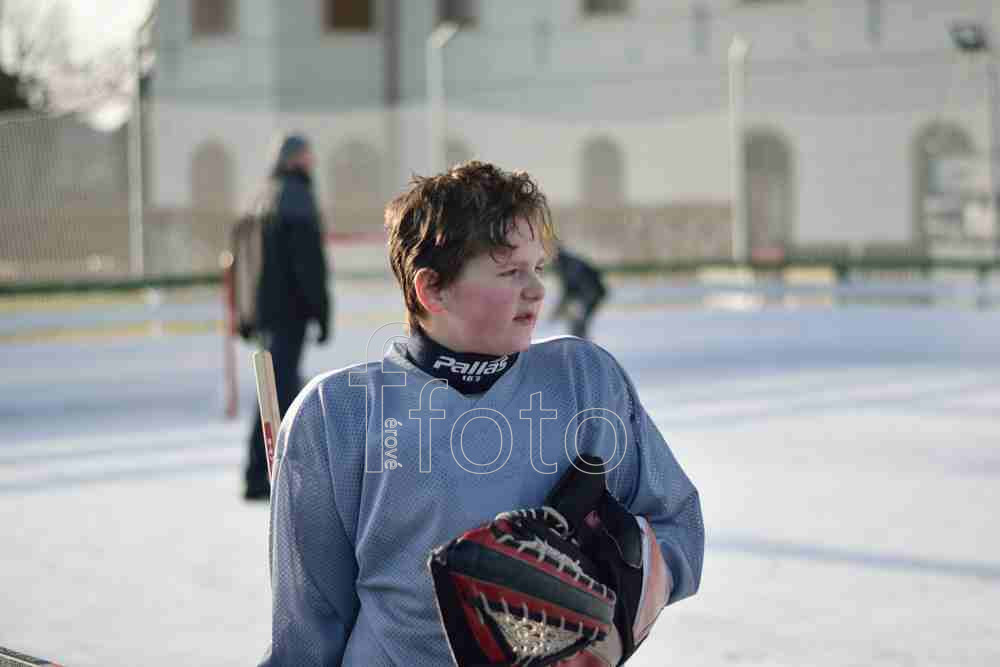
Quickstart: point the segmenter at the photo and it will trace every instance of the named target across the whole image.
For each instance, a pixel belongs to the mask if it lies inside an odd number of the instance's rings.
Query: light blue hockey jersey
[[[383,361],[358,365],[317,377],[300,393],[281,426],[278,447],[281,454],[271,500],[272,643],[264,665],[318,665],[444,667],[452,663],[435,605],[427,560],[431,549],[509,509],[538,506],[579,452],[602,456],[610,469],[607,487],[632,513],[646,516],[655,531],[674,582],[670,603],[696,592],[702,569],[704,534],[698,494],[640,403],[632,383],[614,358],[600,347],[578,338],[560,337],[534,343],[486,393],[466,396],[422,371],[403,356],[401,344],[389,348]]]

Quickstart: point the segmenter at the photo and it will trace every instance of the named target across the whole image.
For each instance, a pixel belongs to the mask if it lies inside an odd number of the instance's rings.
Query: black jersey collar
[[[447,380],[449,384],[464,395],[481,393],[489,390],[513,365],[519,353],[500,356],[455,352],[434,341],[417,327],[409,337],[405,345],[405,353],[407,358],[418,367],[433,377]]]

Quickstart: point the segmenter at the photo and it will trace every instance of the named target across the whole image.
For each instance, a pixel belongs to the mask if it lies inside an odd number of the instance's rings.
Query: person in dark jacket
[[[595,267],[581,257],[566,250],[562,244],[556,248],[552,264],[562,284],[562,295],[553,312],[552,319],[570,319],[570,331],[572,335],[582,338],[587,338],[592,317],[607,295],[601,272]]]
[[[327,264],[323,248],[320,218],[311,183],[314,158],[308,142],[302,135],[292,134],[281,142],[270,185],[271,206],[263,228],[261,268],[256,301],[258,335],[262,346],[270,351],[274,366],[279,408],[283,416],[302,387],[299,369],[309,322],[315,322],[319,329],[318,344],[326,343],[330,334],[331,305],[327,287]],[[247,465],[245,471],[245,498],[249,500],[269,499],[270,489],[260,416],[258,411],[250,431]]]

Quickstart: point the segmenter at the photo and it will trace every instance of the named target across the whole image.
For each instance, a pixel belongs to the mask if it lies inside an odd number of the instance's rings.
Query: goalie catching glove
[[[429,560],[439,612],[456,664],[462,667],[477,665],[550,665],[608,642],[613,636],[615,593],[594,578],[595,566],[568,538],[571,529],[565,518],[549,507],[504,512],[489,522],[434,550]]]
[[[456,664],[460,667],[495,665],[548,665],[613,666],[622,664],[645,638],[668,597],[670,579],[651,529],[643,519],[631,515],[606,491],[602,460],[581,457],[551,492],[544,507],[504,512],[489,522],[432,551],[429,561],[440,617]]]

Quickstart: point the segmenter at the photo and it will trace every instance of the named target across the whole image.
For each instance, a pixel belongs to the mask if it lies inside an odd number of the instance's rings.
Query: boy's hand
[[[565,516],[570,525],[570,536],[594,565],[597,578],[617,592],[615,623],[621,641],[623,659],[631,656],[648,635],[659,614],[667,604],[673,582],[652,528],[644,518],[632,514],[607,491],[603,462],[600,458],[581,455],[559,481],[544,502]]]
[[[325,321],[319,323],[319,335],[317,339],[317,344],[324,344],[328,341],[330,332],[329,322]]]

